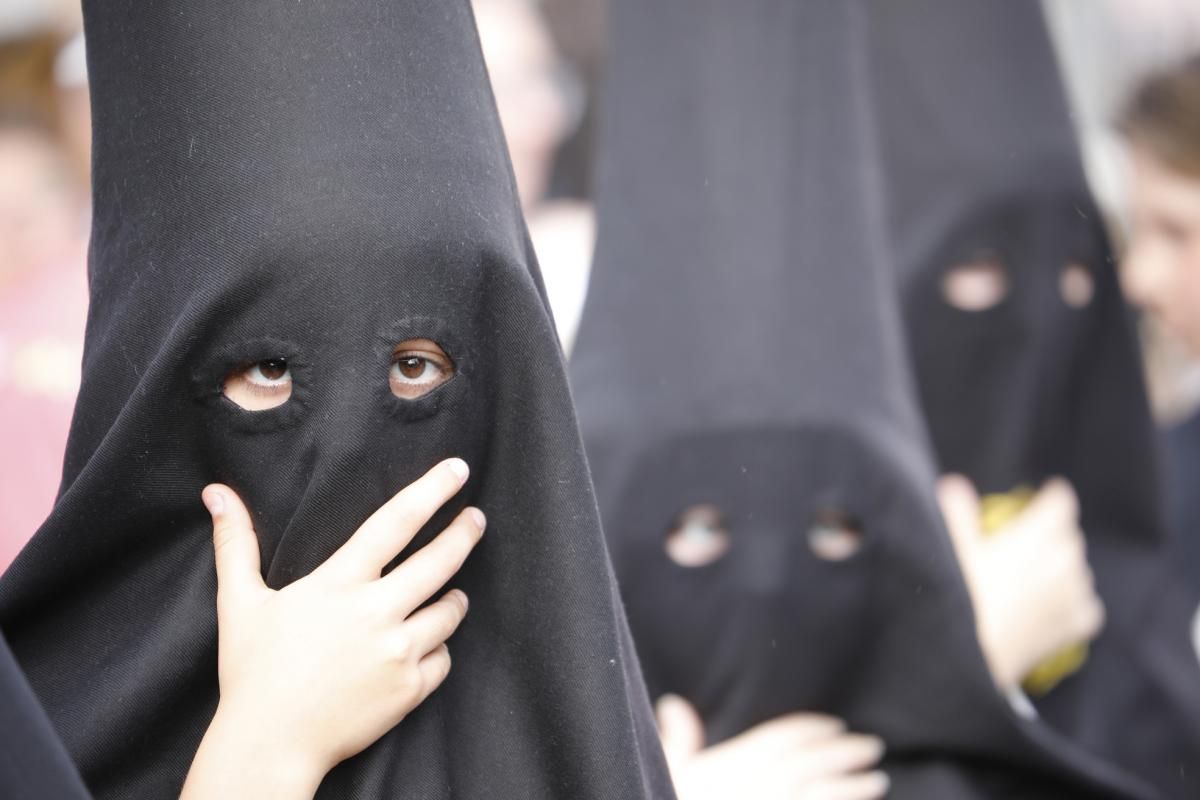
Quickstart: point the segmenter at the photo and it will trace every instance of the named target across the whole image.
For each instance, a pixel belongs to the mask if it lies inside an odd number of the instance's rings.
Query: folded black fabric
[[[64,800],[84,800],[89,797],[76,769],[11,653],[5,640],[0,635],[0,796],[7,798],[60,798]]]

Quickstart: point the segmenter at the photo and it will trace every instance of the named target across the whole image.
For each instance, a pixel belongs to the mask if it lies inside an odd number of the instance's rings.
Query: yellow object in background
[[[1022,681],[1022,687],[1027,694],[1038,696],[1045,695],[1062,680],[1082,667],[1088,657],[1088,646],[1085,642],[1065,648],[1049,657],[1034,668]],[[1036,492],[1029,487],[1021,486],[1007,493],[986,495],[981,500],[981,524],[985,534],[993,534],[1021,513],[1034,499]]]

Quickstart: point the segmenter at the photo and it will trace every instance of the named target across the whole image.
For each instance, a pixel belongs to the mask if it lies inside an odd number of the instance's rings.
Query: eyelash
[[[392,359],[391,368],[402,362],[412,359],[417,359],[426,364],[430,364],[443,372],[450,372],[453,368],[447,363],[443,363],[441,359],[435,358],[424,352],[409,351],[395,354]]]

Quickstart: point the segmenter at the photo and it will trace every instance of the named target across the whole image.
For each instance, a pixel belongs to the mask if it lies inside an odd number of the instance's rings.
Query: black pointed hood
[[[609,569],[552,321],[523,223],[467,1],[412,1],[164,3],[84,2],[95,128],[91,303],[83,378],[58,506],[0,584],[0,623],[89,784],[98,797],[165,797],[176,793],[216,702],[214,582],[209,524],[197,494],[211,480],[231,484],[255,513],[268,584],[283,586],[321,564],[378,505],[445,456],[463,456],[473,468],[466,490],[417,537],[416,548],[468,502],[485,509],[489,533],[455,581],[472,599],[471,615],[451,644],[455,666],[447,683],[399,727],[328,776],[318,796],[456,798],[658,797],[670,791]],[[455,363],[455,377],[420,400],[400,400],[389,391],[388,373],[395,344],[419,336],[437,341]],[[232,369],[264,359],[286,359],[295,386],[287,403],[270,411],[246,412],[221,395],[222,380]]]
[[[1036,1],[922,0],[902,4],[876,3],[872,15],[872,55],[903,311],[919,388],[941,469],[967,474],[984,493],[1003,493],[1059,474],[1071,480],[1080,496],[1089,556],[1108,618],[1083,667],[1036,700],[1044,719],[1092,751],[1152,781],[1169,797],[1195,797],[1200,785],[1200,671],[1188,634],[1195,603],[1176,576],[1160,503],[1153,425],[1147,408],[1136,341],[1122,297],[1102,219],[1088,192],[1069,109],[1040,6]],[[979,308],[965,309],[948,301],[947,285],[972,270],[983,270],[1004,287]]]

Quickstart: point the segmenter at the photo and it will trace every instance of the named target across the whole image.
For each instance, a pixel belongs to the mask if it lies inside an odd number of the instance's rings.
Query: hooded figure
[[[670,796],[671,790],[604,547],[554,328],[525,231],[467,0],[212,3],[97,0],[84,6],[95,123],[94,226],[90,256],[91,307],[82,382],[57,506],[0,584],[0,624],[92,791],[101,798],[175,796],[217,702],[215,587],[210,523],[198,495],[208,481],[230,484],[254,511],[266,582],[280,588],[323,562],[384,501],[445,456],[461,456],[474,468],[465,489],[418,536],[409,551],[423,545],[468,503],[488,513],[489,534],[454,582],[472,598],[472,614],[451,643],[455,666],[444,687],[380,741],[328,775],[319,798],[594,798]],[[416,336],[435,341],[454,364],[453,378],[421,398],[401,400],[388,389],[394,346]],[[259,380],[291,379],[291,398],[271,410],[247,411],[222,395],[223,380],[249,365]]]
[[[1200,669],[1187,632],[1195,604],[1177,577],[1160,505],[1153,426],[1146,401],[1135,337],[1122,299],[1100,214],[1089,195],[1064,93],[1040,7],[1036,1],[919,0],[903,4],[875,3],[872,14],[872,56],[903,310],[921,399],[942,471],[964,473],[985,496],[1032,488],[1053,475],[1071,480],[1079,496],[1089,558],[1107,614],[1106,626],[1074,673],[1062,671],[1033,698],[1044,719],[1093,751],[1153,781],[1168,797],[1200,797]]]
[[[856,2],[801,3],[767,0],[740,3],[625,0],[614,5],[612,53],[598,180],[598,256],[572,365],[573,385],[610,547],[651,696],[673,692],[693,703],[705,721],[709,746],[789,711],[820,711],[846,719],[851,728],[885,738],[892,797],[928,800],[975,798],[1150,797],[1151,792],[1033,722],[1019,719],[996,689],[975,638],[970,602],[933,496],[934,475],[905,370],[892,272],[885,262],[883,218],[861,6]],[[663,551],[677,536],[722,542],[723,555],[702,566],[683,566]]]

